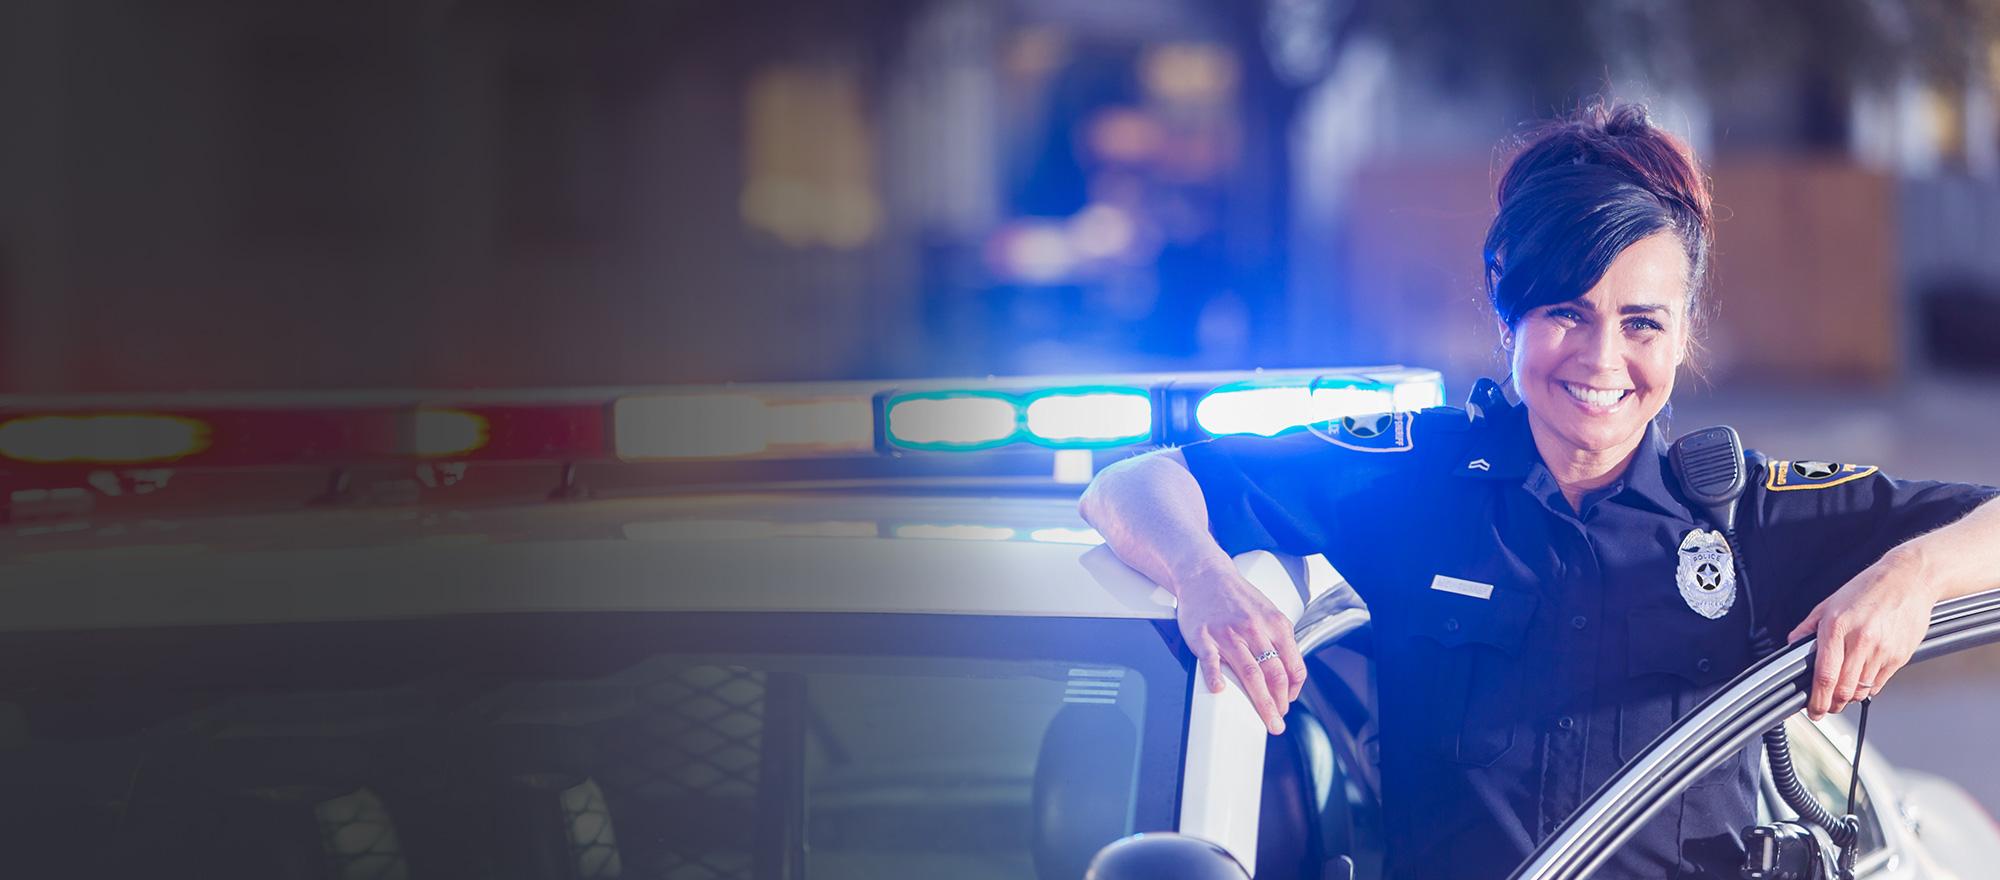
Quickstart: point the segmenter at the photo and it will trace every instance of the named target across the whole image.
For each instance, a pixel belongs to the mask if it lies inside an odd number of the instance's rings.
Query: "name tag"
[[[1494,589],[1492,585],[1437,574],[1430,588],[1484,600],[1489,599]]]

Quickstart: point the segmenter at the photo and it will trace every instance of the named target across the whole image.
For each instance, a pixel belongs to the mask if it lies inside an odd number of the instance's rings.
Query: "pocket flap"
[[[1712,621],[1684,608],[1634,610],[1628,619],[1629,675],[1636,676],[1662,674],[1673,675],[1695,684],[1708,684],[1728,678],[1743,669],[1748,653],[1748,635],[1740,618],[1732,617]]]
[[[1536,609],[1538,598],[1528,593],[1496,588],[1489,598],[1484,599],[1438,590],[1428,590],[1419,605],[1419,634],[1448,647],[1476,644],[1488,645],[1512,654],[1518,654]]]

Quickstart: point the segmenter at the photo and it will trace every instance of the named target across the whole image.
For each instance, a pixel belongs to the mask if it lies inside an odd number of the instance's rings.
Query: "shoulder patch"
[[[1828,488],[1869,476],[1877,472],[1877,466],[1846,465],[1820,461],[1792,461],[1775,459],[1768,462],[1765,489],[1772,491],[1786,491]]]
[[[1405,452],[1414,448],[1413,429],[1415,422],[1414,413],[1399,412],[1346,417],[1308,426],[1312,433],[1328,443],[1357,451],[1375,453]]]

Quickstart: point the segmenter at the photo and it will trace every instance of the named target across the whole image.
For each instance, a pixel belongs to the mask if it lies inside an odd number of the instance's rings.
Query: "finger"
[[[1275,647],[1280,653],[1280,660],[1273,662],[1281,663],[1286,671],[1289,681],[1288,703],[1297,700],[1307,677],[1307,668],[1295,639],[1290,632],[1282,632],[1275,641]]]
[[[1786,636],[1786,641],[1788,645],[1815,634],[1822,614],[1822,609],[1816,606],[1810,614]]]
[[[1890,671],[1891,661],[1880,653],[1867,665],[1859,678],[1854,699],[1859,700],[1866,699],[1880,693]]]
[[[1270,701],[1280,716],[1290,708],[1292,689],[1292,675],[1284,667],[1284,653],[1267,660],[1258,660],[1258,672],[1264,673],[1264,688],[1270,692]],[[1276,646],[1272,646],[1271,651],[1276,653]],[[1258,657],[1266,654],[1260,650]]]
[[[1888,682],[1895,677],[1906,664],[1906,660],[1892,660],[1885,663],[1870,679],[1875,685],[1871,695],[1881,693]]]
[[[1874,681],[1864,675],[1884,659],[1884,650],[1881,637],[1871,627],[1863,625],[1854,627],[1842,640],[1844,644],[1843,663],[1840,677],[1834,696],[1833,712],[1843,711],[1851,703],[1861,698],[1860,684]]]
[[[1843,656],[1843,661],[1831,701],[1830,708],[1833,713],[1842,712],[1849,704],[1858,699],[1857,692],[1863,679],[1862,674],[1874,659],[1875,649],[1873,645],[1865,642],[1864,637],[1858,633],[1849,637]]]
[[[1838,683],[1845,650],[1842,640],[1822,630],[1818,639],[1812,686],[1807,706],[1809,717],[1818,721],[1828,712],[1835,687]]]
[[[1266,682],[1250,652],[1238,639],[1224,653],[1225,658],[1236,673],[1239,682],[1257,712],[1274,735],[1282,731],[1282,724],[1267,688]]]
[[[1211,693],[1220,693],[1224,690],[1225,684],[1220,653],[1213,639],[1204,637],[1203,645],[1198,655],[1201,671]]]

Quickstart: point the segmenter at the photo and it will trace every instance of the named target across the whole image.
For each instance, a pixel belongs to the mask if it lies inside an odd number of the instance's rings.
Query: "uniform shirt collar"
[[[1462,476],[1478,479],[1492,479],[1516,483],[1539,495],[1542,488],[1553,494],[1556,487],[1535,446],[1524,407],[1517,404],[1481,420],[1457,470]],[[1605,500],[1629,496],[1662,513],[1679,517],[1690,517],[1689,510],[1674,493],[1662,431],[1657,421],[1650,424],[1624,475],[1593,497]]]

